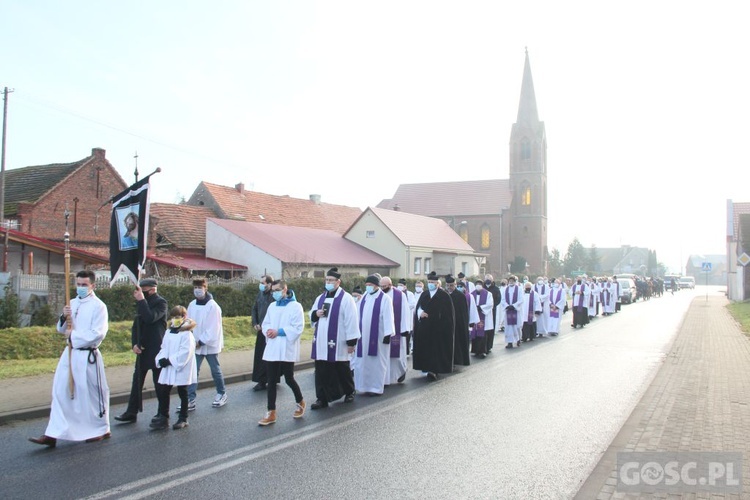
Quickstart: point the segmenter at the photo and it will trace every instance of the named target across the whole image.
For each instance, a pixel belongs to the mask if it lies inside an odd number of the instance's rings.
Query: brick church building
[[[480,267],[481,271],[498,277],[506,274],[512,269],[514,273],[534,275],[546,274],[548,249],[547,240],[547,143],[544,123],[539,118],[529,58],[527,50],[525,60],[517,119],[511,129],[509,155],[509,179],[408,184],[401,184],[392,198],[381,201],[378,207],[444,219],[476,251],[490,254]]]

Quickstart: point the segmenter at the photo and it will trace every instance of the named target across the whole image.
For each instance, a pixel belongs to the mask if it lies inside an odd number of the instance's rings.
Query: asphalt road
[[[155,412],[155,401],[147,401],[142,419],[134,425],[113,425],[111,440],[92,444],[60,442],[54,450],[29,444],[25,438],[42,434],[47,420],[26,421],[0,428],[0,462],[2,469],[0,496],[10,498],[571,498],[588,476],[648,386],[665,355],[692,298],[706,291],[700,288],[624,306],[622,312],[607,318],[599,317],[583,330],[571,331],[567,323],[559,337],[540,339],[514,350],[496,349],[489,357],[433,383],[411,370],[405,384],[387,388],[383,397],[358,397],[353,404],[336,403],[326,410],[309,411],[302,420],[292,420],[294,405],[290,389],[281,384],[278,397],[279,422],[265,429],[256,425],[265,412],[265,393],[252,393],[248,383],[229,386],[230,403],[220,409],[211,409],[212,390],[199,393],[197,411],[190,414],[190,428],[180,431],[149,431],[147,423]],[[296,374],[309,405],[314,399],[312,370]],[[111,407],[112,416],[125,408]]]

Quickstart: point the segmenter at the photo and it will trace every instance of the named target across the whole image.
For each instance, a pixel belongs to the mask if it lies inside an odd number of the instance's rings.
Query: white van
[[[679,278],[679,286],[681,289],[684,288],[694,289],[696,284],[695,279],[693,276],[684,276]]]

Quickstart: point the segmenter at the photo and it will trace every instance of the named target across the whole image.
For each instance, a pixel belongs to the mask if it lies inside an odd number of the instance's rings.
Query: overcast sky
[[[75,161],[90,155],[91,147],[100,147],[127,182],[132,182],[136,150],[141,176],[161,167],[164,171],[153,178],[153,201],[172,202],[190,195],[201,181],[232,186],[240,182],[260,192],[304,198],[319,193],[322,201],[366,208],[392,196],[400,183],[508,178],[508,144],[519,101],[525,46],[529,52],[540,118],[545,122],[548,139],[549,197],[549,245],[564,254],[571,239],[602,248],[630,245],[656,249],[658,260],[677,271],[691,254],[725,254],[726,200],[750,201],[747,147],[750,109],[750,68],[748,64],[750,1],[526,1],[352,1],[98,1],[4,0],[0,8],[0,85],[15,89],[9,100],[6,168]]]

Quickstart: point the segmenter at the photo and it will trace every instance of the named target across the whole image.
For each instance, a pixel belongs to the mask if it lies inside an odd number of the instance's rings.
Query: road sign
[[[711,272],[712,268],[712,264],[709,262],[703,262],[702,265],[702,271],[705,272]]]
[[[743,252],[743,254],[738,257],[738,262],[743,266],[747,266],[750,262],[750,256],[748,256],[748,254]]]
[[[584,275],[586,273],[583,271],[571,271],[571,276],[576,277]]]

